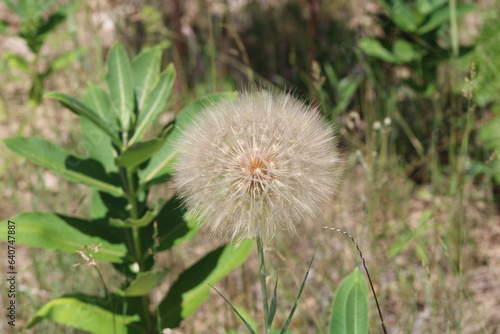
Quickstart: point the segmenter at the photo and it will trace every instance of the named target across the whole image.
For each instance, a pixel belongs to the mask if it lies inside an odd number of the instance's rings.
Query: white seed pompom
[[[318,112],[287,94],[277,95],[263,91],[251,93],[241,93],[236,100],[228,101],[207,107],[182,134],[176,147],[179,153],[178,159],[174,167],[175,173],[174,177],[180,196],[191,211],[199,217],[201,223],[209,228],[212,235],[222,238],[239,239],[260,237],[264,241],[270,240],[278,228],[295,231],[295,225],[308,218],[313,218],[317,215],[320,204],[330,198],[338,182],[340,163],[331,126],[323,124]]]

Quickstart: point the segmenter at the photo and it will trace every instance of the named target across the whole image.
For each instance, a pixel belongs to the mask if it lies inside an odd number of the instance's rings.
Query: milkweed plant
[[[170,65],[160,72],[162,49],[154,48],[143,51],[131,61],[122,45],[116,44],[110,49],[107,59],[106,88],[90,83],[80,99],[58,92],[45,93],[45,98],[56,100],[79,117],[85,147],[88,153],[86,157],[78,156],[44,139],[18,137],[3,139],[5,146],[12,151],[60,175],[68,180],[90,186],[91,218],[72,217],[63,213],[43,212],[21,213],[9,220],[16,222],[16,242],[35,247],[77,253],[81,258],[81,264],[98,271],[104,292],[99,295],[77,294],[66,294],[51,300],[40,308],[26,324],[25,328],[32,328],[45,319],[92,333],[103,334],[160,333],[165,329],[178,327],[181,321],[193,313],[209,295],[210,288],[207,283],[214,284],[246,260],[252,246],[250,241],[234,245],[224,245],[208,253],[179,275],[161,300],[151,300],[152,291],[158,287],[169,272],[169,268],[160,268],[155,264],[156,254],[177,247],[195,234],[196,223],[184,210],[176,196],[169,199],[152,198],[151,186],[165,184],[173,173],[172,164],[177,155],[174,143],[183,129],[204,106],[231,97],[234,93],[222,93],[209,95],[185,107],[155,135],[146,138],[152,131],[152,125],[158,122],[158,116],[165,110],[175,77],[174,67]],[[104,280],[99,267],[101,261],[109,261],[124,278],[122,287],[112,287]],[[1,240],[6,241],[7,233],[1,233]],[[3,220],[1,226],[7,226],[7,220]]]
[[[79,254],[84,265],[97,270],[103,289],[100,295],[64,294],[41,307],[25,325],[30,329],[45,319],[92,333],[107,334],[161,333],[166,329],[177,327],[201,305],[213,287],[232,308],[251,334],[256,330],[213,285],[246,260],[255,241],[258,256],[264,318],[262,327],[265,333],[291,333],[288,329],[303,290],[313,260],[311,260],[293,306],[283,328],[275,330],[272,323],[277,310],[277,278],[272,295],[268,296],[265,248],[277,233],[294,233],[297,225],[305,221],[320,221],[322,207],[336,191],[342,170],[333,127],[323,121],[318,110],[296,99],[289,93],[273,93],[262,90],[211,94],[185,107],[155,135],[150,135],[159,116],[165,109],[176,76],[172,64],[161,71],[162,49],[148,48],[131,60],[122,45],[113,44],[107,58],[106,88],[90,83],[79,99],[60,92],[47,92],[43,97],[57,101],[79,117],[87,157],[78,156],[44,139],[17,137],[2,140],[8,149],[67,179],[90,187],[90,218],[74,217],[52,212],[21,213],[10,219],[17,224],[16,240],[29,246]],[[329,333],[368,333],[368,321],[366,283],[356,269],[340,286],[333,304]],[[160,300],[152,299],[153,292],[168,274],[170,268],[160,268],[155,262],[158,252],[170,250],[193,236],[200,225],[213,237],[228,243],[208,253],[181,274]],[[119,287],[109,287],[100,270],[100,261],[108,261],[125,278]],[[172,177],[178,193],[169,199],[155,198],[150,191],[152,186],[166,184]]]

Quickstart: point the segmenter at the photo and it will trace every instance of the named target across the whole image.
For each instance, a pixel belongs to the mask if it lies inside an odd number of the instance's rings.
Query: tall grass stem
[[[379,316],[381,324],[384,334],[387,334],[387,329],[386,329],[382,313],[372,281],[367,267],[366,262],[358,243],[354,240],[353,236],[346,232],[340,229],[324,226],[324,228],[344,234],[346,236],[351,239],[351,240],[355,245],[362,260],[362,264],[365,271],[366,272],[370,287],[374,297]]]

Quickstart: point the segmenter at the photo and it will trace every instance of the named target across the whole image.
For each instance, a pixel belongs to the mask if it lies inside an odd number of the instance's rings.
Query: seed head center
[[[239,176],[241,180],[249,186],[249,189],[259,188],[263,188],[266,186],[264,184],[268,181],[269,175],[269,169],[268,165],[265,160],[260,157],[256,156],[250,156],[240,162],[240,171]]]
[[[249,172],[249,173],[252,177],[257,178],[265,177],[267,174],[267,169],[266,165],[264,161],[258,157],[252,157],[250,160],[248,168]]]

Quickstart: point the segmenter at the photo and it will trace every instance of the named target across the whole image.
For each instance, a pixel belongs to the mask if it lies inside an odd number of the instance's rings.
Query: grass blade
[[[298,305],[299,300],[303,291],[305,284],[306,281],[312,265],[316,252],[316,248],[309,264],[307,271],[305,275],[298,294],[296,300],[288,318],[283,328],[280,333],[281,334],[286,334],[288,330],[288,328],[293,317],[295,311]]]
[[[207,284],[219,294],[233,310],[243,322],[251,334],[255,334],[255,332],[251,326],[245,319],[238,311],[230,302],[230,301],[223,296],[214,286],[207,282]]]
[[[273,292],[273,297],[272,295],[271,303],[269,311],[268,320],[268,328],[271,328],[272,322],[273,322],[277,307],[277,294],[278,278],[277,278]]]

